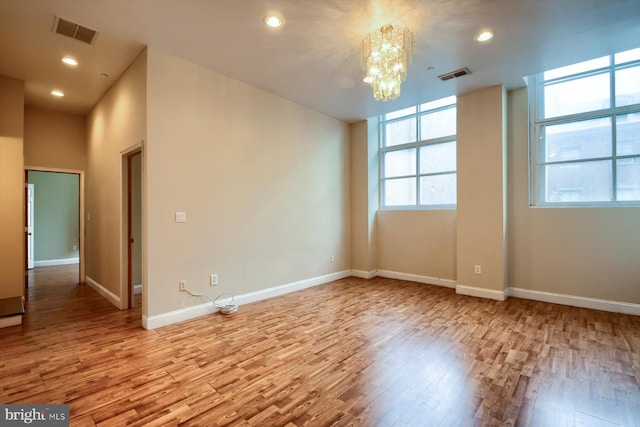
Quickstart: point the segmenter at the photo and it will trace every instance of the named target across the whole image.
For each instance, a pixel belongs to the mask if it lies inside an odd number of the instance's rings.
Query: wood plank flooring
[[[219,313],[150,331],[140,328],[140,310],[119,311],[84,284],[62,267],[37,268],[30,286],[24,325],[0,329],[0,403],[69,403],[73,426],[359,426],[461,426],[482,425],[551,426],[640,426],[640,318],[517,299],[500,302],[456,295],[452,289],[382,278],[367,280],[350,278],[265,301],[241,306],[237,314],[225,317]]]

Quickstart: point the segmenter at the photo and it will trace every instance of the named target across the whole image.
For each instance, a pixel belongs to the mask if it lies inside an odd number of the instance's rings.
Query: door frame
[[[142,204],[141,208],[142,214],[141,225],[142,243],[142,259],[140,260],[142,271],[142,296],[143,314],[146,294],[145,253],[145,247],[144,243],[145,235],[144,227],[145,215],[145,183],[144,175],[145,167],[145,161],[143,145],[143,140],[141,142],[121,151],[122,173],[122,205],[121,222],[122,226],[121,245],[121,253],[122,257],[121,268],[121,309],[129,309],[133,307],[133,278],[131,242],[133,230],[132,223],[133,219],[131,209],[130,202],[132,195],[132,186],[130,181],[131,171],[131,158],[139,153],[141,157],[141,184]]]
[[[32,166],[27,165],[25,168],[25,183],[28,183],[28,172],[31,171],[58,173],[74,174],[79,176],[79,249],[79,283],[85,283],[85,201],[85,194],[84,171],[80,170],[59,168],[55,168]],[[27,264],[27,258],[26,247],[25,250],[25,267]],[[25,199],[25,210],[26,208],[26,201]]]

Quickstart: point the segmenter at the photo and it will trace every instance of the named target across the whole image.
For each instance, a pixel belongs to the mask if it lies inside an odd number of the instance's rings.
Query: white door
[[[34,269],[34,184],[27,184],[28,188],[27,195],[27,262],[28,269]]]

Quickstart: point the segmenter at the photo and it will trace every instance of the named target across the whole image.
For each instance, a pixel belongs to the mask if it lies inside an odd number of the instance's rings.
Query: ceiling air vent
[[[455,78],[461,77],[467,75],[471,73],[469,69],[465,67],[451,72],[440,75],[438,77],[440,80],[445,81]]]
[[[77,40],[91,45],[97,34],[96,30],[80,25],[76,23],[60,17],[57,17],[54,26],[54,32]]]

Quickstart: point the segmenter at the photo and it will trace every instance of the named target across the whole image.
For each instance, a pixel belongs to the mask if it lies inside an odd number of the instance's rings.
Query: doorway
[[[142,149],[137,149],[125,154],[123,159],[126,164],[126,194],[126,202],[125,200],[126,211],[127,237],[126,235],[127,249],[127,282],[128,308],[140,307],[142,303],[143,282],[142,267],[142,189]]]
[[[84,270],[84,241],[83,200],[83,173],[79,171],[35,168],[27,168],[25,174],[26,182],[26,195],[25,206],[26,220],[25,280],[28,287],[28,271],[39,267],[65,265],[74,265],[77,272],[77,283],[83,282]]]

